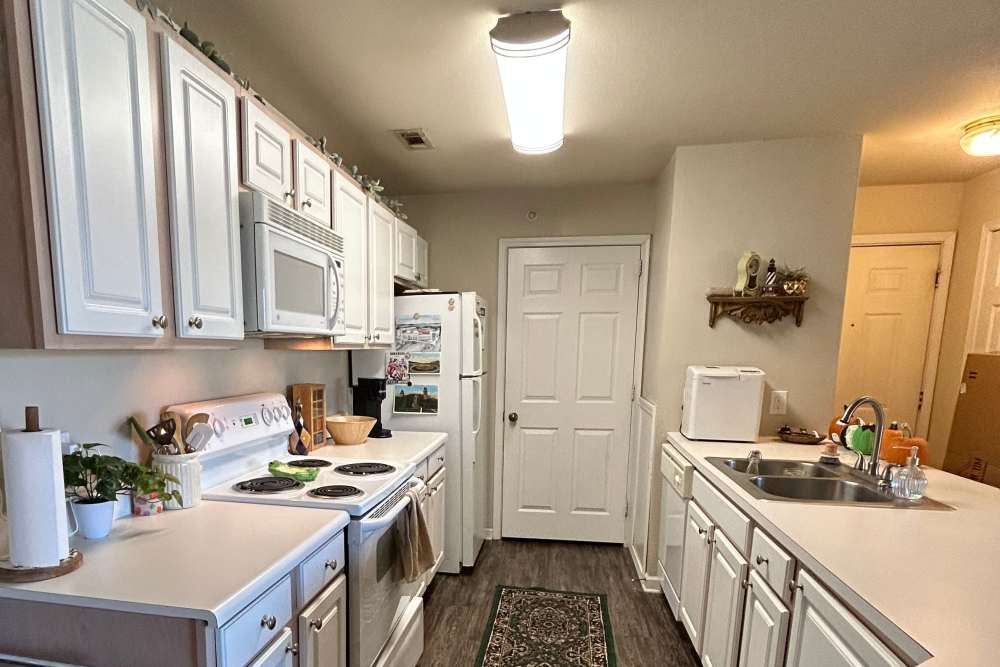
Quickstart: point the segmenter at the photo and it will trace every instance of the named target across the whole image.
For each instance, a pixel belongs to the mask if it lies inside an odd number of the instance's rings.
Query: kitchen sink
[[[874,480],[846,465],[775,459],[763,459],[758,462],[756,474],[747,474],[749,460],[740,458],[706,457],[707,461],[720,470],[755,498],[778,501],[907,509],[952,510],[949,506],[928,498],[912,501],[896,498],[892,494],[880,489]]]

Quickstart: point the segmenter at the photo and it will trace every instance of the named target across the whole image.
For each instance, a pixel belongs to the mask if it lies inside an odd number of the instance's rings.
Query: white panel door
[[[300,667],[346,667],[347,638],[347,629],[346,625],[347,613],[346,605],[347,583],[346,576],[342,574],[314,599],[314,600],[298,617]]]
[[[747,591],[744,611],[739,662],[740,667],[780,667],[784,655],[790,614],[788,610],[762,577],[755,571],[751,571]]]
[[[421,237],[417,236],[415,240],[415,281],[420,287],[428,287],[428,244],[426,240]]]
[[[38,80],[39,110],[48,199],[48,209],[58,328],[61,334],[161,337],[167,320],[162,310],[156,208],[147,26],[145,17],[123,0],[35,0],[32,4],[34,49]]]
[[[700,653],[702,644],[706,596],[710,571],[712,547],[711,543],[714,527],[707,515],[703,512],[694,500],[688,502],[686,518],[681,583],[680,610],[679,616],[696,650]]]
[[[984,233],[982,253],[977,278],[979,291],[974,296],[972,317],[974,321],[970,353],[1000,354],[1000,229],[987,228]]]
[[[503,459],[502,536],[610,542],[624,542],[627,458],[637,311],[640,249],[636,246],[511,248],[508,259],[505,424]]]
[[[311,146],[301,141],[295,141],[295,179],[294,194],[295,206],[302,215],[324,227],[330,227],[332,222],[331,195],[331,168],[327,159]]]
[[[213,69],[192,55],[175,40],[162,35],[162,51],[166,150],[168,163],[176,329],[181,337],[239,339],[244,337],[243,303],[240,254],[238,197],[237,98],[234,88]]]
[[[392,345],[395,330],[394,315],[394,271],[393,252],[395,232],[395,219],[391,211],[374,201],[369,201],[368,207],[369,219],[369,249],[368,256],[369,276],[368,281],[369,289],[368,302],[370,343],[378,345]]]
[[[337,342],[352,344],[365,344],[369,339],[368,324],[368,227],[367,198],[362,188],[353,179],[338,171],[334,171],[333,186],[334,230],[344,237],[345,272],[344,307],[345,334],[336,337]]]
[[[403,221],[396,219],[395,226],[396,255],[395,275],[405,280],[414,281],[416,277],[416,245],[417,235],[416,230]]]
[[[851,249],[838,367],[837,384],[834,409],[839,412],[857,396],[870,394],[878,397],[894,420],[916,425],[921,399],[923,375],[941,245],[855,247]]]
[[[800,570],[797,580],[797,589],[795,598],[786,667],[903,667],[903,663],[846,608],[831,595],[806,571]]]
[[[702,662],[705,667],[735,667],[739,648],[739,639],[744,603],[744,585],[747,580],[748,563],[720,530],[716,530],[713,535],[711,562],[707,594],[702,649]]]
[[[243,181],[246,186],[263,193],[290,207],[294,204],[292,150],[292,138],[288,131],[247,97],[242,99],[243,118]]]

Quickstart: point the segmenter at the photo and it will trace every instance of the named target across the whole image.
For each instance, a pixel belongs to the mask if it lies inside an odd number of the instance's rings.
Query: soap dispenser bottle
[[[900,498],[911,500],[918,500],[923,498],[928,482],[926,475],[919,466],[918,447],[912,447],[905,466],[898,470],[892,481],[892,490],[894,495]]]

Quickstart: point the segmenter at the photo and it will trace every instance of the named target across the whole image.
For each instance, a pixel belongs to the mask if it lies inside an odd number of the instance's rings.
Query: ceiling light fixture
[[[963,129],[963,134],[960,142],[964,151],[970,155],[977,156],[991,156],[1000,155],[1000,114],[980,118],[966,125]]]
[[[564,96],[567,54],[570,37],[570,23],[559,10],[508,15],[499,18],[495,27],[490,31],[491,45],[496,56],[505,102],[513,147],[518,152],[528,154],[542,154],[557,150],[563,143]]]

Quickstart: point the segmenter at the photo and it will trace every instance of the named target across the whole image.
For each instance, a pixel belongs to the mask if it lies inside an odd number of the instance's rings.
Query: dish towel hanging
[[[406,493],[410,500],[409,506],[404,512],[404,519],[399,528],[397,536],[397,540],[403,577],[408,582],[416,581],[420,576],[434,565],[435,560],[425,519],[420,506],[420,500],[418,492],[412,489]]]

